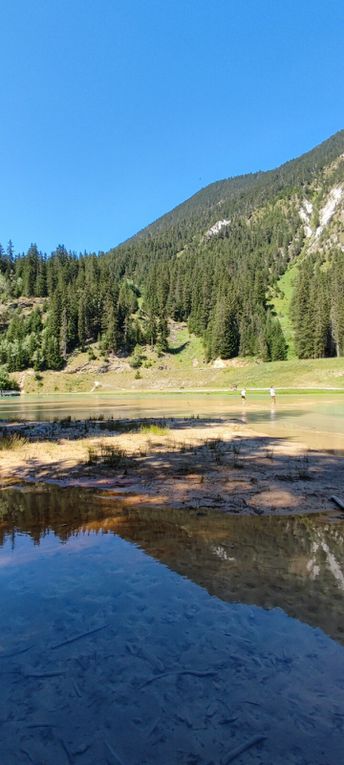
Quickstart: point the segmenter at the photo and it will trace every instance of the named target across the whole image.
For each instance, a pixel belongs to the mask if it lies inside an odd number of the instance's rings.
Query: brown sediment
[[[160,428],[161,432],[142,432],[137,422],[127,423],[117,430],[103,423],[58,423],[6,424],[2,434],[25,436],[12,448],[2,448],[0,452],[0,478],[2,489],[15,484],[53,483],[62,487],[80,487],[97,489],[118,500],[125,506],[155,506],[201,508],[212,508],[226,512],[256,515],[318,512],[333,509],[332,494],[341,496],[344,457],[326,452],[307,451],[303,445],[257,433],[236,422],[204,422],[191,419],[170,419]]]

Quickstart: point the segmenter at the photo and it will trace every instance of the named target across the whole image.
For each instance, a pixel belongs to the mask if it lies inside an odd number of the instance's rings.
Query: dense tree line
[[[309,255],[300,262],[298,268],[298,273],[292,301],[292,317],[294,325],[296,350],[299,358],[316,358],[334,356],[344,356],[344,253],[340,250],[334,250],[325,258],[320,255]]]
[[[0,288],[2,308],[0,312],[0,361],[10,372],[32,366],[37,370],[62,368],[68,355],[76,348],[84,349],[98,340],[104,353],[132,353],[135,347],[148,343],[164,352],[168,345],[168,319],[187,322],[190,330],[203,338],[207,359],[254,355],[266,360],[284,360],[287,354],[285,338],[267,297],[289,265],[301,254],[298,279],[292,306],[297,352],[301,359],[344,354],[344,257],[341,251],[327,253],[326,258],[310,254],[304,257],[304,230],[299,212],[302,199],[312,192],[314,178],[324,191],[341,178],[342,166],[333,162],[344,150],[344,130],[316,149],[274,171],[249,175],[212,184],[127,242],[106,254],[85,253],[77,255],[60,246],[48,256],[32,244],[26,254],[15,254],[11,241],[5,249],[0,244]],[[206,235],[207,229],[222,218],[228,221],[215,236]],[[23,298],[36,298],[34,310],[23,307]]]
[[[287,348],[281,327],[268,302],[269,291],[297,253],[301,224],[290,208],[268,209],[255,220],[239,218],[217,237],[190,242],[181,253],[171,254],[172,246],[164,248],[162,243],[135,245],[134,257],[123,252],[97,256],[90,254],[77,256],[60,247],[48,258],[32,245],[26,255],[14,257],[10,248],[1,255],[2,290],[13,303],[20,297],[39,298],[39,305],[29,312],[15,310],[0,339],[0,363],[13,371],[33,366],[35,370],[61,369],[70,353],[77,348],[85,349],[92,342],[99,341],[104,353],[131,353],[137,345],[148,343],[162,351],[168,348],[168,318],[188,322],[189,330],[203,338],[208,359],[255,355],[265,360],[282,360],[286,358]],[[344,254],[339,251],[331,254],[324,263],[319,257],[304,257],[301,261],[292,307],[297,353],[301,359],[344,354]]]
[[[280,209],[267,211],[252,222],[240,217],[217,237],[192,241],[180,253],[178,244],[166,233],[156,239],[143,241],[103,256],[87,255],[77,256],[60,247],[48,258],[33,244],[25,255],[9,258],[6,252],[2,254],[1,269],[9,298],[34,297],[42,299],[42,305],[27,315],[14,313],[0,344],[0,363],[7,365],[10,371],[33,366],[37,371],[45,368],[60,369],[71,351],[77,347],[85,348],[90,342],[99,340],[105,352],[130,352],[139,343],[150,343],[162,351],[166,350],[168,337],[168,318],[187,322],[191,331],[203,337],[208,359],[256,354],[267,360],[286,358],[286,346],[278,320],[271,314],[266,297],[268,288],[284,270],[290,258],[289,243],[297,234],[299,220]]]
[[[155,309],[148,314],[138,306],[139,290],[130,279],[125,276],[120,265],[115,260],[86,254],[77,256],[60,246],[48,257],[40,252],[36,245],[32,245],[26,254],[15,257],[10,244],[6,251],[0,246],[0,269],[1,289],[9,305],[14,305],[19,297],[40,298],[39,305],[28,313],[23,310],[12,310],[10,320],[0,337],[0,364],[6,364],[9,371],[20,370],[32,366],[37,370],[62,368],[69,353],[76,348],[85,349],[91,342],[100,341],[104,354],[111,352],[129,353],[138,344],[147,342],[160,343],[163,350],[167,345],[167,324],[165,316]]]

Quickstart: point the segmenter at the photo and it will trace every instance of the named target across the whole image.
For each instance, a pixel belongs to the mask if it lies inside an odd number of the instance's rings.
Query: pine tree
[[[102,328],[103,330],[102,343],[104,350],[115,353],[118,351],[118,331],[117,312],[113,297],[110,293],[108,295],[105,302],[105,307]]]
[[[6,252],[6,271],[8,278],[12,275],[14,268],[14,251],[13,244],[11,240],[9,240]]]
[[[312,288],[313,274],[313,264],[309,257],[300,266],[292,300],[292,316],[295,332],[295,344],[297,352],[299,358],[312,358],[314,351],[313,324]]]
[[[272,317],[268,313],[266,329],[266,340],[268,355],[268,359],[266,360],[277,361],[286,360],[288,348],[280,323],[277,318]]]
[[[228,359],[238,355],[240,342],[238,323],[234,306],[231,303],[230,299],[225,296],[220,296],[216,305],[213,320],[207,337],[208,341],[208,357],[213,358],[220,357],[224,359]]]
[[[330,312],[331,326],[335,349],[336,356],[344,356],[344,269],[344,253],[340,251],[334,254],[334,259],[331,277],[331,295],[332,295]]]
[[[59,345],[60,355],[65,362],[67,355],[67,344],[68,334],[67,311],[65,305],[62,310],[62,314],[60,330],[59,339]]]
[[[86,301],[85,294],[83,291],[79,299],[78,308],[78,338],[81,349],[84,349],[86,341]]]

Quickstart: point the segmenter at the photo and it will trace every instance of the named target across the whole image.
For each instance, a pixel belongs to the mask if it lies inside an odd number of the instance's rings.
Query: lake
[[[240,765],[339,765],[344,756],[344,522],[328,517],[247,518],[193,511],[137,508],[126,510],[105,496],[78,490],[3,490],[0,495],[0,602],[1,624],[0,653],[0,759],[1,765],[181,765],[225,765],[234,761]]]
[[[290,395],[277,395],[277,406],[272,406],[267,394],[248,394],[246,403],[242,405],[238,394],[210,393],[170,393],[162,394],[154,393],[140,394],[136,393],[117,394],[70,394],[50,396],[23,396],[18,400],[0,400],[0,419],[54,420],[66,417],[83,418],[99,416],[119,418],[124,417],[166,417],[191,416],[222,418],[234,418],[260,433],[302,441],[310,448],[344,450],[344,395],[331,393]]]

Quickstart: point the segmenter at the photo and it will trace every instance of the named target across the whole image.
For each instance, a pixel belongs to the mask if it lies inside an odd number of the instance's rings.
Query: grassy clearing
[[[290,306],[296,277],[298,272],[297,265],[293,264],[277,282],[278,291],[272,293],[269,301],[273,307],[279,320],[286,340],[288,344],[288,359],[296,359],[294,339],[294,332],[290,316]]]
[[[336,387],[344,389],[344,358],[338,359],[300,360],[293,357],[287,361],[263,363],[256,359],[248,358],[233,359],[225,363],[224,369],[205,364],[201,339],[189,334],[185,327],[179,325],[173,329],[170,341],[170,351],[158,358],[151,351],[150,360],[153,366],[140,368],[140,379],[135,379],[135,370],[128,368],[104,372],[84,370],[70,374],[64,371],[57,372],[49,371],[42,373],[42,379],[38,384],[33,374],[25,373],[24,389],[26,393],[38,395],[73,393],[91,393],[97,380],[100,384],[93,396],[108,394],[112,395],[123,392],[130,393],[156,391],[168,392],[172,390],[181,392],[188,389],[228,389],[232,387],[267,388],[272,384],[279,388],[291,388],[296,389]],[[290,345],[290,356],[294,354],[291,336],[286,335]],[[16,373],[17,378],[21,380],[24,373]],[[78,359],[76,355],[74,361],[77,367]],[[290,270],[287,279],[292,279]],[[281,309],[276,305],[277,314]]]
[[[322,388],[331,387],[344,388],[344,358],[334,358],[332,359],[311,359],[307,360],[291,359],[287,361],[263,363],[256,363],[252,362],[247,366],[239,370],[227,369],[224,375],[230,385],[235,378],[240,380],[240,385],[244,385],[248,388],[267,388],[272,384],[280,389],[287,388],[296,390],[302,388]]]

